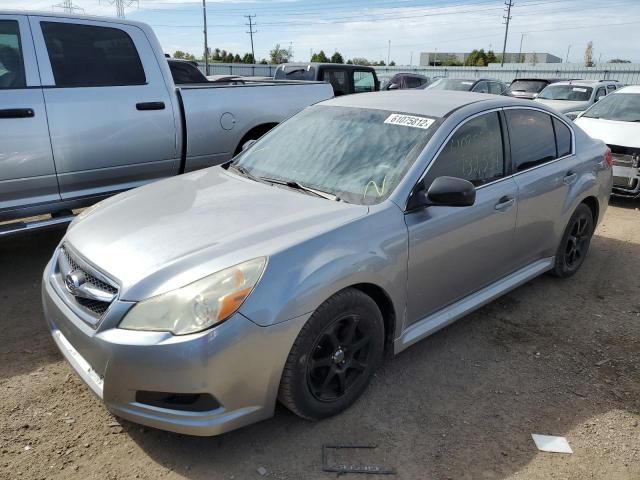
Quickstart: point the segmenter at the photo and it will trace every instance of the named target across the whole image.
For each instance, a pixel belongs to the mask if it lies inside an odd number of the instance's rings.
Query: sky
[[[295,61],[308,61],[311,53],[322,50],[330,56],[337,49],[345,58],[362,57],[377,61],[387,61],[390,41],[390,59],[401,65],[418,65],[420,52],[428,51],[449,52],[465,52],[477,48],[492,49],[498,53],[502,51],[505,27],[503,21],[505,0],[356,0],[206,0],[209,45],[242,55],[251,51],[246,15],[255,15],[254,45],[257,58],[267,58],[274,44],[293,48]],[[636,29],[640,22],[640,0],[514,0],[506,51],[518,52],[522,41],[522,52],[550,53],[565,59],[568,51],[570,62],[582,62],[587,42],[593,41],[594,61],[621,58],[640,63],[640,41]],[[146,22],[153,27],[166,53],[183,50],[201,57],[203,51],[202,14],[202,0],[122,0],[132,5],[125,10],[126,18]],[[0,8],[59,11],[63,9],[52,6],[64,0],[0,0]],[[74,4],[83,9],[85,14],[115,16],[116,10],[112,0],[73,0]]]

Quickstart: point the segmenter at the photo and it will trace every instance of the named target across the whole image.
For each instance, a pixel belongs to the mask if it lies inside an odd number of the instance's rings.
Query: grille
[[[64,284],[66,274],[72,272],[81,272],[84,278],[84,284],[88,285],[102,291],[110,294],[117,295],[118,291],[117,287],[105,281],[97,276],[97,272],[93,272],[80,263],[68,249],[62,247],[60,254],[69,265],[59,269],[61,274],[60,277],[61,288],[67,290]],[[73,303],[95,319],[100,319],[105,313],[111,304],[111,302],[88,298],[79,295],[74,292],[69,293]],[[70,270],[67,272],[63,271],[66,267]],[[59,266],[64,264],[59,262]]]

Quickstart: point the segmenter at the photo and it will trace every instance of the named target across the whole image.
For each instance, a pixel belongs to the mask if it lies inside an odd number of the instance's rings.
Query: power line
[[[63,9],[64,13],[68,14],[83,13],[85,12],[84,9],[74,4],[72,0],[63,0],[63,2],[52,6],[52,10],[59,8]]]
[[[110,5],[115,5],[116,9],[116,17],[125,19],[125,9],[130,7],[135,3],[139,8],[139,0],[106,0]]]
[[[258,32],[254,30],[253,27],[256,24],[252,23],[252,21],[255,17],[255,15],[245,15],[245,18],[247,18],[249,23],[247,24],[246,24],[249,28],[248,34],[250,34],[251,44],[251,50],[254,63],[256,62],[255,57],[254,48],[253,35]]]
[[[513,6],[513,0],[508,0],[509,3],[505,2],[506,8],[506,16],[504,17],[505,25],[505,31],[503,47],[501,62],[501,66],[504,66],[504,61],[506,50],[506,46],[508,34],[509,25],[511,18],[511,9]]]

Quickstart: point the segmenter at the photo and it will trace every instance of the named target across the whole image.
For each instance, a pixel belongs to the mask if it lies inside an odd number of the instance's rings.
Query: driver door
[[[514,245],[517,207],[517,186],[510,176],[502,132],[504,128],[499,112],[493,111],[472,117],[461,124],[449,138],[427,171],[424,183],[428,187],[435,178],[442,176],[458,177],[471,181],[477,188],[475,205],[468,207],[429,206],[405,213],[409,239],[408,286],[408,325],[416,322],[492,283],[516,269],[516,249]]]

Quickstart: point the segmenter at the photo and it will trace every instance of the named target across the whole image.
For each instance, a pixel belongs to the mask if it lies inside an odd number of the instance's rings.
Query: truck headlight
[[[183,287],[140,302],[134,306],[121,322],[119,327],[125,329],[151,331],[168,331],[178,336],[202,331],[222,322],[236,312],[252,291],[260,279],[267,262],[267,257],[260,257],[223,270]]]

